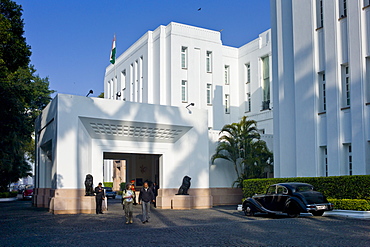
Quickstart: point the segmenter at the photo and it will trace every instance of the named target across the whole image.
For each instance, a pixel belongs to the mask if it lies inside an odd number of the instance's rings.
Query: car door
[[[263,201],[263,205],[266,209],[271,210],[273,210],[272,202],[275,194],[276,194],[276,185],[271,185],[267,190],[266,194]]]
[[[289,196],[288,195],[288,190],[286,187],[279,185],[278,185],[276,189],[276,193],[273,197],[271,204],[271,206],[272,210],[277,211],[283,211],[286,202]]]

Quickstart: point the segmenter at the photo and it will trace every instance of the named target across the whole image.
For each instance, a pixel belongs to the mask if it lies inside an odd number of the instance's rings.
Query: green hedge
[[[368,211],[370,211],[370,201],[362,199],[328,199],[328,201],[334,204],[334,208],[336,209],[347,210]]]
[[[0,198],[7,198],[16,197],[18,192],[14,191],[12,192],[0,192]]]
[[[243,181],[243,191],[244,197],[250,197],[255,194],[265,193],[269,185],[278,183],[287,182],[299,182],[308,183],[314,186],[316,190],[324,194],[328,199],[332,198],[339,199],[361,199],[370,200],[370,175],[357,175],[355,176],[343,176],[321,177],[306,177],[284,178],[256,179],[248,179]]]
[[[103,182],[104,187],[109,187],[113,188],[113,182]]]

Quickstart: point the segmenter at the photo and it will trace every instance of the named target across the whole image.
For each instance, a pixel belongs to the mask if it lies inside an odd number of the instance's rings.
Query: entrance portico
[[[189,191],[191,198],[191,208],[206,208],[212,206],[212,198],[209,187],[209,159],[207,119],[207,111],[194,108],[190,110],[186,108],[119,101],[104,99],[58,94],[56,98],[46,107],[36,122],[36,141],[37,145],[36,160],[36,174],[34,205],[41,207],[49,207],[51,212],[58,213],[89,213],[94,212],[94,198],[84,196],[84,182],[86,174],[92,174],[94,179],[94,187],[99,182],[103,181],[103,162],[105,154],[154,155],[158,157],[158,179],[160,189],[156,207],[163,208],[171,208],[176,193],[182,182],[182,178],[186,175],[192,178],[192,185]],[[142,164],[145,171],[145,160]]]

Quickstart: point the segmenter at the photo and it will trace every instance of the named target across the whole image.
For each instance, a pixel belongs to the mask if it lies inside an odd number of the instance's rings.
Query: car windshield
[[[112,188],[108,187],[105,187],[105,190],[108,192],[112,191]]]
[[[301,185],[296,187],[296,192],[301,192],[312,191],[313,189],[313,187],[308,185]]]

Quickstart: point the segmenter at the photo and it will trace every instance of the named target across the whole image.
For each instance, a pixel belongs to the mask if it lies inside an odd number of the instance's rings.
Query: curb
[[[0,202],[9,202],[18,200],[17,197],[13,197],[9,198],[0,198]]]
[[[370,219],[370,211],[363,211],[345,210],[334,210],[332,211],[326,211],[324,214],[324,216],[339,216],[351,218],[369,219]]]
[[[370,211],[364,211],[346,210],[335,210],[331,211],[326,211],[323,216],[338,216],[352,218],[366,219],[370,219]],[[237,206],[237,211],[242,211],[242,206],[241,204]]]

